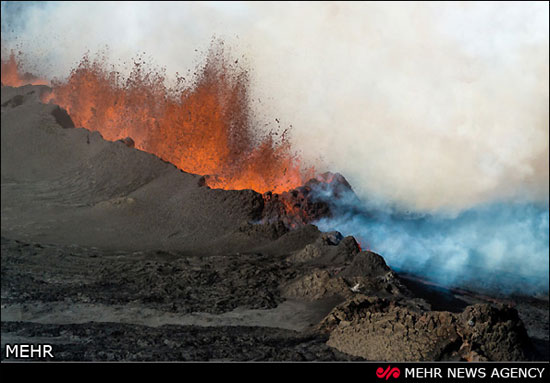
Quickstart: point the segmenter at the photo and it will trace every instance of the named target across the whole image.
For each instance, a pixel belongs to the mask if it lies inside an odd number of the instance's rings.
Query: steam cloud
[[[364,213],[320,223],[321,227],[364,237],[372,249],[386,256],[392,266],[423,273],[430,262],[441,261],[441,280],[453,282],[465,276],[472,266],[520,275],[537,288],[548,289],[549,114],[549,3],[382,3],[300,3],[284,4],[220,3],[55,3],[26,5],[2,1],[2,56],[12,48],[31,54],[27,68],[49,78],[66,76],[88,49],[93,52],[108,46],[113,64],[122,66],[142,51],[170,73],[192,71],[214,35],[223,39],[236,58],[247,61],[252,70],[252,88],[257,114],[293,127],[293,143],[311,165],[344,173],[366,206],[418,213],[424,218],[406,219],[391,213],[377,214],[374,220]]]
[[[547,294],[549,287],[549,245],[549,217],[547,208],[537,204],[515,203],[493,203],[464,211],[454,216],[438,213],[423,214],[407,212],[387,207],[364,206],[358,210],[352,209],[340,200],[335,200],[339,203],[331,209],[337,213],[335,218],[320,220],[317,224],[322,231],[337,230],[343,233],[352,233],[363,248],[381,253],[394,270],[422,276],[441,285],[507,294]],[[326,195],[318,195],[322,199],[332,200]]]

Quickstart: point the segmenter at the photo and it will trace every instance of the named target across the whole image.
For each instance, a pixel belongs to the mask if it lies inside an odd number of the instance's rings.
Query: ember
[[[185,86],[183,78],[179,77],[175,88],[166,87],[164,73],[148,69],[142,61],[137,61],[128,78],[123,78],[119,72],[107,69],[105,62],[100,59],[93,60],[85,56],[66,81],[52,81],[53,91],[43,101],[58,104],[68,112],[76,126],[100,132],[105,139],[113,141],[131,138],[138,149],[152,153],[187,172],[206,175],[206,184],[212,188],[233,189],[252,189],[260,193],[271,192],[279,193],[302,185],[315,174],[312,168],[304,169],[298,156],[293,153],[289,142],[283,133],[278,141],[269,133],[261,135],[256,129],[252,120],[248,92],[248,77],[246,71],[225,59],[222,50],[212,49],[194,84]],[[15,56],[11,55],[9,61],[2,62],[2,81],[5,85],[18,86],[26,82],[19,74]]]

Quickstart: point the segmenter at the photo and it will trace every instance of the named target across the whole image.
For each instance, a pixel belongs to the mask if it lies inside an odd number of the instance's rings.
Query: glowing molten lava
[[[35,77],[29,73],[22,74],[15,57],[13,51],[10,55],[8,60],[1,60],[1,83],[4,85],[16,87],[26,85],[28,84],[33,85],[48,85],[48,81]]]
[[[125,79],[115,70],[107,70],[103,60],[91,60],[85,56],[66,81],[52,81],[53,91],[44,101],[50,101],[66,109],[76,126],[100,132],[105,139],[114,141],[128,137],[133,139],[137,148],[154,154],[187,172],[208,176],[206,182],[209,187],[228,189],[252,189],[261,193],[269,191],[277,193],[297,187],[313,175],[313,169],[302,170],[299,158],[292,154],[290,144],[283,135],[276,141],[270,133],[259,138],[252,119],[248,91],[248,78],[246,72],[228,64],[221,54],[211,52],[193,85],[187,87],[181,77],[174,88],[167,88],[163,73],[145,69],[144,62],[136,62],[129,76]],[[16,63],[11,57],[8,66]]]

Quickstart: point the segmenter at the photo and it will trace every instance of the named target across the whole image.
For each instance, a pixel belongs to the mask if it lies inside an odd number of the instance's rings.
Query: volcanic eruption
[[[118,72],[107,69],[107,63],[99,59],[93,60],[86,55],[65,81],[52,81],[52,93],[45,96],[44,101],[55,103],[66,109],[77,126],[100,132],[105,139],[113,141],[130,137],[134,140],[136,148],[152,153],[188,172],[207,176],[207,186],[225,189],[252,189],[261,193],[269,191],[277,193],[287,191],[303,184],[315,174],[313,168],[303,169],[298,156],[293,153],[284,132],[268,132],[262,137],[257,136],[258,130],[254,128],[248,100],[248,81],[246,71],[227,60],[220,44],[211,49],[206,61],[194,83],[188,86],[180,76],[174,88],[168,88],[162,73],[147,68],[146,63],[137,60],[127,79]],[[2,64],[2,83],[9,86],[19,86],[25,84],[47,84],[42,80],[27,80],[18,71],[13,52],[8,61]]]
[[[548,211],[536,200],[506,201],[518,188],[491,194],[498,186],[493,153],[479,159],[490,176],[464,192],[440,175],[451,167],[466,190],[471,179],[460,165],[451,165],[456,146],[432,131],[422,142],[401,143],[417,134],[416,121],[400,125],[400,119],[416,115],[400,105],[410,97],[401,81],[415,71],[400,67],[394,81],[405,89],[395,97],[395,106],[384,108],[374,96],[366,102],[341,70],[327,71],[322,59],[307,72],[319,76],[300,90],[288,88],[288,101],[303,109],[298,132],[276,112],[258,108],[258,103],[281,106],[286,98],[281,93],[259,98],[257,67],[232,51],[223,39],[214,38],[193,72],[172,74],[142,54],[115,66],[107,54],[86,52],[67,74],[57,77],[43,65],[28,65],[40,52],[18,52],[17,38],[2,42],[2,302],[2,334],[32,341],[34,334],[48,337],[57,331],[70,334],[54,351],[60,360],[457,360],[472,361],[542,359],[547,357],[547,330],[548,280],[542,273],[549,264],[539,261],[548,247]],[[434,120],[444,128],[448,115],[460,122],[448,128],[460,143],[468,142],[468,124],[489,113],[472,108],[467,119],[461,114],[470,107],[461,87],[456,97],[465,102],[455,109],[433,107]],[[451,153],[441,157],[442,169],[428,172],[437,178],[419,176],[417,165],[428,163],[435,168],[439,145]],[[323,161],[334,155],[350,159],[341,175],[336,161]],[[124,333],[124,340],[109,352],[102,352],[109,340]],[[377,92],[382,86],[357,76],[362,87]],[[304,155],[301,149],[317,147],[319,159]],[[375,194],[382,184],[393,203]],[[289,65],[289,79],[304,76]],[[383,135],[369,135],[379,124],[385,127]],[[403,184],[410,184],[411,196],[403,197]],[[372,170],[384,164],[386,178]],[[476,65],[472,64],[466,78],[475,78]],[[338,77],[342,82],[323,79],[321,73]],[[146,41],[166,42],[153,33]],[[309,60],[308,50],[292,54]],[[448,200],[461,208],[446,211]],[[466,159],[471,160],[470,148],[464,144]],[[453,190],[446,196],[437,195],[437,190]],[[385,54],[373,39],[372,47]],[[14,30],[26,30],[18,21]],[[305,128],[313,132],[304,138]]]

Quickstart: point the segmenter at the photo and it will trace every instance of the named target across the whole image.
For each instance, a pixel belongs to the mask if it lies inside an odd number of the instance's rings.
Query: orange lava
[[[107,141],[130,137],[135,141],[136,148],[152,153],[187,172],[209,176],[206,184],[212,188],[235,189],[252,189],[260,193],[271,191],[278,193],[299,186],[313,174],[313,169],[302,170],[299,158],[293,154],[289,143],[283,135],[277,142],[270,133],[259,137],[251,118],[251,110],[249,101],[247,72],[229,64],[221,52],[211,52],[193,85],[187,87],[180,77],[175,88],[167,88],[163,73],[148,70],[142,62],[137,62],[128,78],[122,79],[118,72],[106,70],[103,62],[84,57],[78,67],[73,70],[66,82],[53,82],[53,91],[48,100],[66,109],[77,127],[99,131]]]
[[[92,60],[86,55],[65,81],[52,81],[53,91],[42,101],[55,103],[66,109],[76,126],[100,132],[105,139],[113,141],[129,137],[134,140],[136,148],[154,154],[187,172],[208,176],[205,181],[209,187],[235,190],[252,189],[261,193],[269,191],[279,193],[301,185],[314,174],[313,168],[303,169],[299,157],[292,153],[290,144],[283,134],[279,135],[275,132],[260,134],[253,121],[248,92],[248,76],[246,71],[229,62],[219,49],[211,49],[205,64],[197,72],[197,80],[191,85],[184,85],[184,78],[178,78],[176,86],[170,89],[166,84],[164,73],[150,69],[141,61],[136,62],[129,76],[124,78],[119,72],[107,69],[104,59]],[[18,67],[13,53],[9,60],[2,63],[2,82],[6,85],[19,86],[25,81],[18,74]]]
[[[1,82],[3,85],[15,87],[26,85],[48,85],[48,81],[35,77],[28,73],[22,74],[15,57],[15,55],[12,51],[8,60],[1,60]]]

